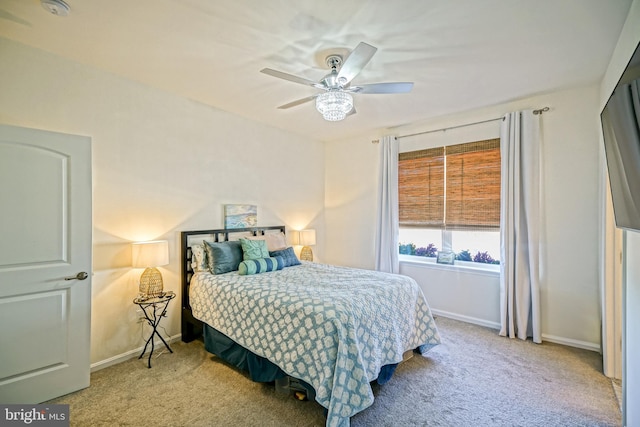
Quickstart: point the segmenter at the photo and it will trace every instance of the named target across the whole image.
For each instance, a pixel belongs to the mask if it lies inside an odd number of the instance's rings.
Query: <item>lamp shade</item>
[[[158,296],[163,294],[163,282],[161,272],[155,267],[166,265],[169,263],[168,241],[152,241],[150,242],[141,242],[132,244],[132,264],[134,268],[145,268],[140,278],[139,290],[142,297],[151,297]]]
[[[163,266],[169,264],[169,260],[168,241],[165,240],[161,241],[138,242],[132,244],[132,266],[135,268],[142,268]]]
[[[316,233],[315,229],[306,229],[300,231],[299,240],[300,245],[305,246],[311,246],[316,244]]]
[[[292,230],[287,233],[287,236],[288,234],[290,244],[295,246],[296,245],[300,245],[300,231],[296,230]]]

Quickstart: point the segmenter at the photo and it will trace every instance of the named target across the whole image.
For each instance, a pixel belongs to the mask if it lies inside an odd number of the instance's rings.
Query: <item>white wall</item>
[[[377,213],[376,196],[376,185],[378,177],[379,159],[379,144],[374,144],[370,141],[378,139],[379,135],[372,135],[350,140],[331,143],[325,143],[325,162],[326,166],[325,181],[325,257],[327,262],[331,264],[373,269],[375,265],[375,220]]]
[[[640,273],[638,261],[640,257],[640,233],[626,231],[624,255],[623,288],[623,380],[623,426],[635,426],[640,425],[640,407],[637,403],[640,399],[640,363],[637,358],[640,351],[640,330],[637,326],[640,322]],[[604,107],[640,40],[640,0],[634,0],[632,4],[626,21],[606,72],[600,86],[599,103],[600,110]],[[606,204],[602,199],[601,204]]]
[[[435,265],[427,268],[423,263],[411,262],[401,262],[400,273],[413,277],[420,286],[429,303],[434,314],[497,329],[500,327],[499,272],[483,271],[479,269],[468,269]]]
[[[161,268],[166,288],[179,293],[179,231],[223,227],[223,205],[229,203],[249,203],[258,205],[259,225],[286,225],[290,230],[312,226],[323,236],[324,172],[322,143],[272,128],[87,67],[5,39],[0,39],[0,123],[91,136],[93,148],[93,222],[94,260],[92,290],[91,362],[95,364],[136,350],[144,343],[133,300],[137,293],[137,283],[141,270],[131,270],[130,241],[165,239],[170,240],[170,265]],[[180,333],[180,300],[176,299],[169,307],[169,318],[161,323],[172,337]],[[323,241],[320,237],[314,252],[321,259]],[[314,159],[314,163],[300,162],[301,158]]]
[[[600,322],[598,276],[599,268],[598,193],[599,175],[598,98],[598,87],[594,85],[520,100],[485,109],[442,118],[393,130],[388,134],[404,135],[496,118],[512,110],[549,106],[551,110],[543,115],[543,213],[541,302],[543,339],[598,350],[600,345]],[[327,170],[325,180],[326,257],[330,262],[367,268],[374,267],[374,249],[377,175],[379,154],[377,145],[370,142],[381,135],[371,135],[367,137],[327,143],[325,159]],[[487,322],[495,322],[494,308],[500,292],[497,288],[486,296],[486,314],[470,313],[462,299],[477,290],[459,288],[461,303],[456,309],[434,294],[425,293],[434,309],[446,303],[448,310],[458,310],[457,315],[475,317]],[[473,280],[462,279],[457,271],[442,281],[472,283]],[[411,271],[419,281],[428,280],[412,267]],[[473,134],[472,127],[464,129],[466,134]]]

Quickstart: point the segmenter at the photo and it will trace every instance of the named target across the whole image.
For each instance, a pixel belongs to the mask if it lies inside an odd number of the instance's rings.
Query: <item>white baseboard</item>
[[[542,338],[543,342],[545,341],[568,346],[573,347],[584,349],[601,353],[601,349],[600,344],[571,339],[567,338],[550,335],[542,334]]]
[[[462,315],[455,313],[434,309],[432,309],[432,314],[436,316],[440,316],[457,320],[490,328],[500,330],[500,324],[495,322],[490,321],[483,319]]]
[[[145,346],[140,346],[140,347],[98,362],[92,363],[90,367],[91,372],[94,372],[126,361],[135,357],[139,357],[141,353]],[[159,340],[154,340],[154,345],[156,350],[160,351],[165,349],[162,342]],[[168,344],[170,344],[181,339],[181,334],[177,334],[177,335],[170,337],[167,341]],[[148,351],[147,356],[148,358]]]
[[[546,334],[542,334],[542,340],[548,342],[584,349],[601,353],[600,344],[588,342]],[[432,309],[432,313],[436,316],[440,316],[486,327],[498,330],[500,329],[500,324],[498,323],[486,320],[444,311]]]
[[[500,324],[495,322],[435,309],[431,309],[433,316],[439,316],[498,330],[500,329]],[[599,344],[545,334],[542,334],[543,341],[584,349],[592,351],[602,352]],[[101,361],[96,362],[91,364],[91,373],[125,361],[135,357],[139,357],[144,347],[140,347],[112,357]],[[169,338],[168,343],[170,344],[181,339],[181,333]],[[159,350],[162,346],[162,342],[158,340],[154,344]]]

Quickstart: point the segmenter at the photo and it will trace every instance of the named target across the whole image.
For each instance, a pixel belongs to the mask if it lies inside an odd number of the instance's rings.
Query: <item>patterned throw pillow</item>
[[[285,267],[293,266],[301,264],[294,251],[293,247],[289,247],[281,250],[274,251],[270,251],[269,253],[271,257],[275,257],[280,256],[284,259]]]
[[[240,263],[243,259],[243,251],[240,242],[235,241],[215,242],[209,242],[205,241],[204,245],[209,265],[209,269],[212,274],[221,274],[237,270]]]
[[[240,241],[242,247],[243,255],[243,259],[247,260],[265,258],[269,258],[269,252],[265,240],[252,240],[241,238]]]
[[[243,275],[250,275],[273,271],[280,270],[284,269],[284,261],[282,257],[269,257],[265,258],[255,259],[250,259],[242,261],[239,265],[238,270],[238,274]]]
[[[248,236],[247,239],[252,240],[265,240],[269,251],[273,251],[285,249],[287,247],[286,242],[286,238],[283,232],[279,232],[277,233],[266,233],[263,235],[252,236]]]
[[[191,246],[192,256],[192,268],[194,272],[200,272],[209,270],[208,260],[206,255],[205,248],[204,249],[205,243],[201,244],[196,244]]]

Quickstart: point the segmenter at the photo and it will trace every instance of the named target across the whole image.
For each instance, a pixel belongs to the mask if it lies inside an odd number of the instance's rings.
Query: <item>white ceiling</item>
[[[211,106],[319,140],[334,140],[467,110],[471,110],[560,89],[595,84],[601,80],[633,0],[197,0],[66,0],[72,13],[64,18],[51,15],[42,8],[39,0],[0,0],[0,36],[5,37]],[[411,94],[354,95],[357,113],[340,122],[325,122],[310,102],[284,111],[275,107],[315,93],[319,90],[259,73],[262,68],[271,68],[313,80],[320,80],[328,71],[323,63],[326,51],[353,49],[361,40],[377,47],[378,51],[352,84],[398,81],[415,81]]]

